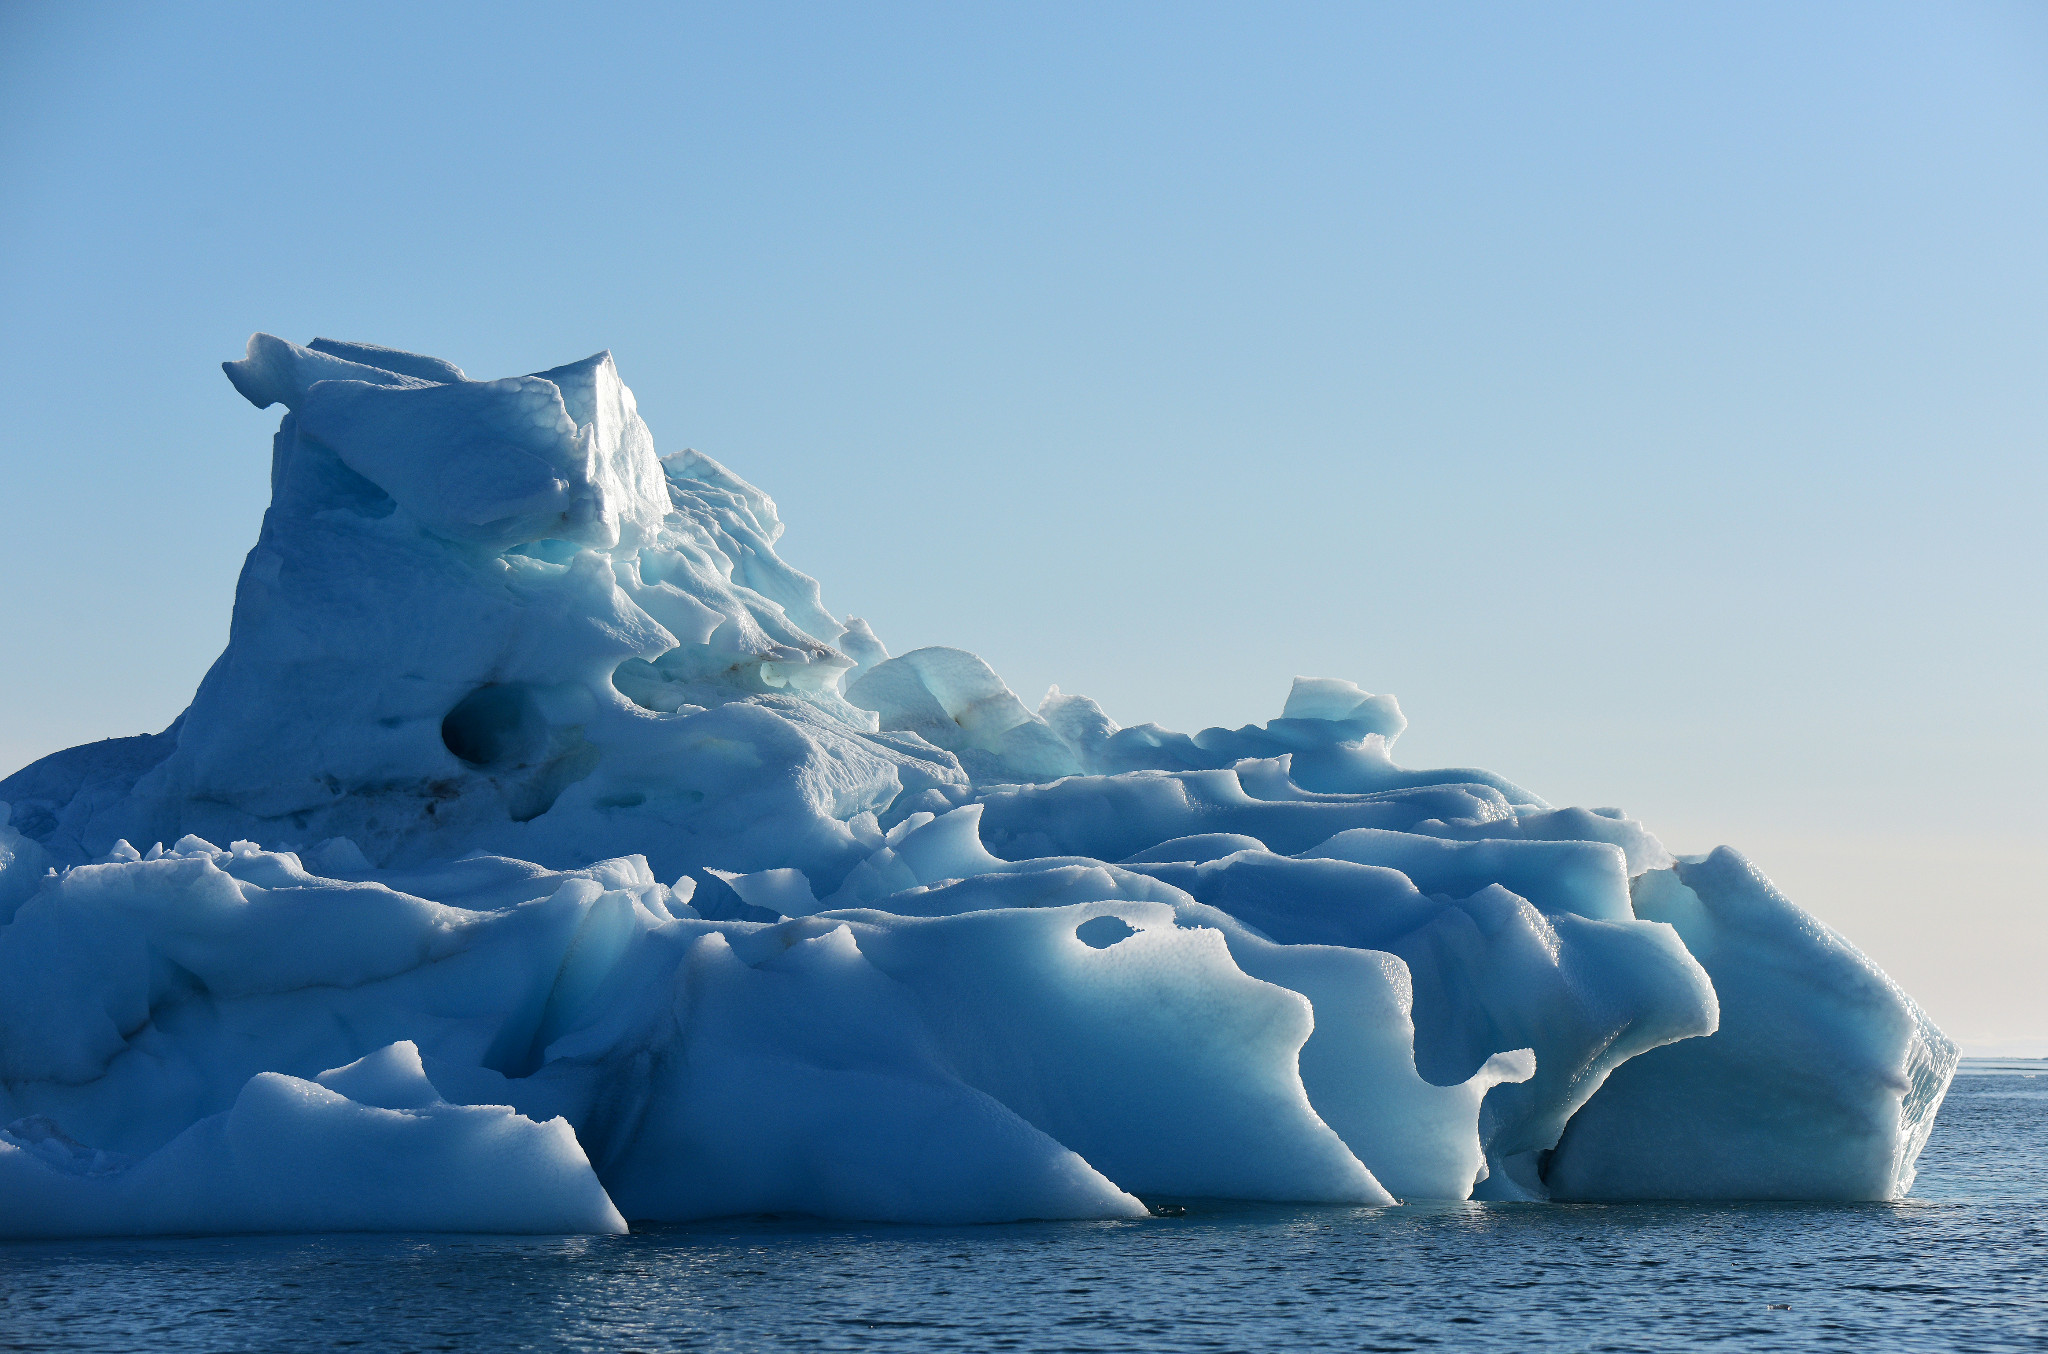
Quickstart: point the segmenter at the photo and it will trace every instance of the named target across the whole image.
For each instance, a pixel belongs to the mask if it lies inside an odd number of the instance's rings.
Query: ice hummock
[[[1119,727],[1092,700],[1054,690],[1034,712],[976,655],[932,647],[893,657],[863,621],[827,612],[817,585],[775,556],[782,525],[768,496],[696,451],[660,455],[608,353],[531,376],[476,382],[441,360],[363,344],[255,337],[228,377],[258,407],[282,404],[270,506],[237,588],[229,645],[171,729],[58,752],[0,783],[0,1236],[352,1229],[566,1232],[761,1211],[914,1222],[1146,1216],[1146,1200],[1204,1197],[1378,1205],[1418,1199],[1675,1198],[1891,1199],[1905,1191],[1955,1063],[1955,1048],[1869,959],[1787,900],[1734,851],[1678,860],[1620,811],[1555,807],[1491,773],[1397,766],[1398,703],[1342,680],[1298,678],[1276,719],[1230,731]]]

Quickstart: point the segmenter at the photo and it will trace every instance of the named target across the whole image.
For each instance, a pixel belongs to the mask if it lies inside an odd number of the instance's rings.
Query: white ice
[[[1614,809],[1556,808],[1489,772],[1397,766],[1398,704],[1343,680],[1300,678],[1267,724],[1186,734],[1116,723],[1090,699],[1053,690],[1034,712],[974,654],[938,647],[893,656],[864,622],[826,611],[817,584],[779,561],[773,501],[698,452],[660,456],[608,354],[531,376],[478,383],[440,360],[365,345],[256,337],[229,377],[257,405],[283,404],[269,513],[241,576],[228,647],[170,730],[61,751],[0,783],[0,1236],[345,1229],[565,1232],[762,1211],[910,1222],[1145,1217],[1147,1202],[1204,1197],[1382,1205],[1423,1198],[1892,1198],[1906,1190],[1956,1059],[1953,1047],[1865,956],[1781,896],[1734,851],[1679,860]]]

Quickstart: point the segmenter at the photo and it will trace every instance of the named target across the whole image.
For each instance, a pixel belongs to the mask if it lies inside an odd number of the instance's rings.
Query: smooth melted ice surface
[[[627,1237],[521,1241],[425,1237],[221,1239],[0,1246],[0,1341],[45,1351],[318,1350],[351,1347],[475,1350],[758,1349],[1101,1350],[1304,1349],[2033,1351],[2048,1343],[2048,1304],[2038,1278],[2048,1264],[2048,1199],[2037,1166],[2048,1154],[2048,1075],[1961,1075],[1925,1153],[1915,1200],[1885,1204],[1430,1205],[1388,1210],[1193,1203],[1186,1218],[951,1228],[862,1227],[760,1218],[658,1230]]]
[[[976,655],[940,646],[897,655],[774,554],[783,526],[768,495],[696,451],[660,455],[608,353],[532,375],[476,382],[439,359],[323,339],[304,347],[259,334],[227,374],[254,404],[286,406],[273,447],[273,500],[238,584],[228,647],[170,730],[57,752],[0,785],[0,1236],[352,1230],[590,1231],[760,1213],[935,1224],[1041,1219],[1137,1220],[1157,1197],[1381,1207],[1399,1200],[1893,1199],[1907,1192],[1955,1062],[1955,1048],[1882,972],[1729,849],[1678,859],[1619,809],[1556,808],[1488,771],[1398,766],[1399,704],[1339,678],[1298,677],[1271,721],[1189,734],[1117,723],[1086,697],[1054,691],[1033,711]]]

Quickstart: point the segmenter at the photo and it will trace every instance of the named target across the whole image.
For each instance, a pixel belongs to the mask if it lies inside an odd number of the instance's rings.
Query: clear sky
[[[224,641],[234,578],[264,506],[270,431],[218,372],[254,329],[419,348],[496,377],[612,349],[664,451],[695,445],[769,490],[791,525],[782,552],[897,651],[940,642],[977,650],[1034,704],[1049,683],[1096,696],[1116,719],[1188,728],[1271,718],[1295,673],[1342,676],[1400,697],[1413,722],[1401,761],[1491,767],[1557,802],[1625,806],[1683,851],[1731,842],[1877,958],[1954,1034],[1978,1047],[2048,1038],[2048,642],[2048,7],[2030,4],[1237,5],[127,4],[14,1],[0,6],[0,498],[11,570],[0,594],[0,771],[74,742],[167,725]]]

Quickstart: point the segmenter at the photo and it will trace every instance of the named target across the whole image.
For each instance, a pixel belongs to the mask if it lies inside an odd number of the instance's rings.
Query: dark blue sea
[[[1366,1209],[1190,1204],[1187,1217],[1136,1223],[1037,1224],[937,1229],[754,1219],[639,1232],[626,1238],[521,1239],[379,1236],[216,1238],[0,1246],[0,1349],[45,1351],[578,1350],[1615,1350],[2048,1350],[2048,1065],[1977,1063],[1956,1078],[1908,1202],[1858,1205],[1461,1205]]]

